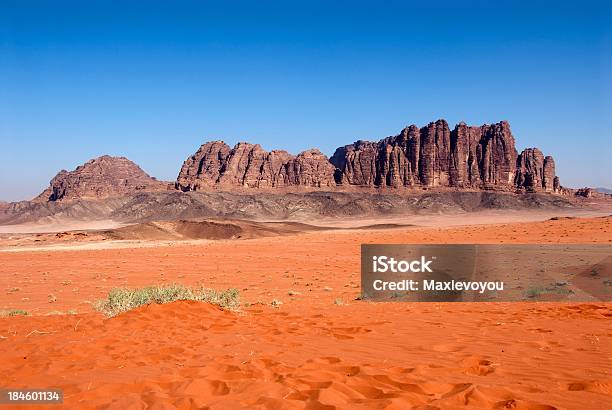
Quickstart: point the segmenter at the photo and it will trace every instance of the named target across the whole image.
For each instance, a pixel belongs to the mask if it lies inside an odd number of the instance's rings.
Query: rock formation
[[[327,187],[335,185],[334,178],[334,166],[329,162],[328,158],[317,149],[310,149],[299,154],[294,158],[290,159],[285,165],[287,176],[286,185],[317,187]]]
[[[147,174],[136,164],[124,157],[113,157],[106,155],[91,160],[71,171],[62,170],[50,181],[50,186],[33,200],[39,202],[78,199],[104,198],[129,194],[139,191],[167,190],[168,183],[158,181]]]
[[[198,151],[184,162],[180,171],[177,181],[177,186],[184,186],[194,190],[198,190],[215,183],[219,179],[221,166],[226,160],[229,155],[230,149],[223,141],[213,141],[202,145]]]
[[[294,157],[285,151],[265,151],[258,145],[239,143],[232,150],[224,142],[216,141],[205,144],[184,163],[175,186],[184,191],[199,190],[209,187],[248,187],[252,188],[281,187],[336,187],[340,189],[352,187],[423,187],[441,187],[529,192],[560,192],[561,187],[555,173],[554,160],[535,148],[526,149],[518,155],[508,121],[503,121],[492,125],[469,126],[462,122],[451,130],[445,120],[438,120],[420,128],[412,124],[397,135],[374,142],[360,140],[352,144],[338,148],[329,160],[317,150],[306,151]]]
[[[578,196],[588,198],[590,198],[596,195],[596,191],[594,189],[587,187],[583,188],[580,188],[575,191],[575,195]]]
[[[420,128],[415,125],[408,126],[397,135],[374,142],[360,140],[352,144],[338,148],[330,159],[316,149],[310,149],[295,156],[283,150],[266,151],[260,145],[240,142],[232,148],[222,141],[212,141],[201,146],[198,151],[184,161],[174,186],[179,191],[202,191],[213,189],[230,190],[236,188],[257,189],[296,188],[339,190],[350,190],[354,188],[440,188],[518,192],[565,192],[555,174],[555,164],[552,157],[546,156],[537,148],[527,148],[518,155],[509,124],[504,121],[492,125],[470,126],[462,122],[451,130],[445,120],[438,120]],[[168,184],[155,180],[126,158],[104,156],[90,161],[71,172],[63,170],[51,181],[50,187],[34,200],[39,202],[83,198],[100,198],[125,195],[144,190],[150,191],[168,189]]]
[[[330,160],[331,162],[339,172],[336,173],[336,182],[340,184],[346,183],[351,185],[368,186],[380,185],[380,181],[376,180],[377,175],[378,145],[374,142],[358,141],[353,144],[338,148]]]
[[[334,178],[334,166],[329,162],[328,158],[317,149],[312,149],[294,156],[285,151],[275,150],[267,152],[259,144],[239,143],[232,149],[222,141],[215,141],[202,145],[199,150],[185,161],[177,178],[176,188],[185,191],[198,191],[210,186],[229,187],[266,188],[295,186],[308,187],[329,187],[335,185]]]
[[[517,162],[517,171],[515,181],[517,188],[525,190],[529,192],[535,192],[539,191],[554,192],[559,190],[559,181],[555,174],[555,165],[552,156],[544,156],[540,150],[536,148],[526,148],[519,156]]]
[[[519,188],[531,191],[554,191],[554,162],[551,157],[542,158],[538,163],[534,163],[536,153],[528,150],[517,157],[515,142],[508,123],[504,121],[496,124],[476,127],[460,123],[451,131],[446,121],[439,120],[421,128],[412,125],[404,129],[399,135],[386,138],[376,143],[360,141],[337,149],[330,160],[336,167],[336,182],[341,185],[380,186],[396,187],[400,186],[443,187],[512,190]],[[517,167],[521,173],[517,178]]]

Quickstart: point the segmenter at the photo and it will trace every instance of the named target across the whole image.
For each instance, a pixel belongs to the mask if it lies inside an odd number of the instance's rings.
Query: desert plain
[[[232,409],[237,408],[292,409],[345,409],[368,408],[393,409],[482,408],[557,409],[612,408],[612,304],[603,302],[585,303],[520,302],[498,303],[441,303],[373,302],[360,299],[360,244],[371,243],[612,243],[612,218],[603,214],[553,218],[548,215],[530,215],[439,216],[439,223],[380,223],[335,221],[336,229],[303,229],[285,225],[281,234],[252,235],[241,239],[192,240],[116,240],[108,236],[64,234],[1,235],[0,244],[0,310],[22,309],[30,315],[0,318],[0,385],[15,388],[56,387],[64,390],[63,408],[88,409]],[[237,288],[240,293],[240,308],[230,311],[205,303],[186,301],[147,305],[108,319],[92,307],[114,287],[135,288],[173,283],[222,289]]]

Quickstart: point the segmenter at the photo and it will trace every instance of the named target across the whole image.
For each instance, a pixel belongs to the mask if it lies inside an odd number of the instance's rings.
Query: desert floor
[[[534,222],[442,227],[323,231],[245,240],[204,241],[102,249],[65,249],[0,252],[0,309],[25,309],[33,316],[0,318],[0,386],[14,387],[63,387],[66,408],[166,409],[179,408],[450,408],[454,407],[540,409],[563,408],[612,408],[612,304],[510,303],[377,303],[355,300],[359,293],[359,255],[361,243],[612,243],[612,218],[597,217]],[[137,287],[163,283],[199,284],[219,289],[238,287],[244,305],[239,312],[227,312],[206,304],[192,302],[152,305],[109,319],[92,310],[92,301],[103,298],[112,287]]]

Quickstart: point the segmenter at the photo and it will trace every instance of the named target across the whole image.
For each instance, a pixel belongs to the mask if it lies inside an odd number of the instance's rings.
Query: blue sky
[[[474,125],[509,120],[519,149],[534,145],[555,157],[562,184],[569,186],[612,186],[612,99],[612,14],[607,1],[511,1],[363,2],[359,1],[291,2],[220,2],[4,1],[0,1],[0,200],[30,199],[42,190],[59,169],[71,169],[89,159],[104,154],[128,156],[158,179],[174,180],[183,160],[207,140],[222,139],[231,145],[239,141],[259,142],[265,149],[282,148],[294,153],[315,146],[330,156],[335,148],[358,139],[379,139],[396,133],[411,122],[421,126],[441,117],[452,125],[462,120]]]

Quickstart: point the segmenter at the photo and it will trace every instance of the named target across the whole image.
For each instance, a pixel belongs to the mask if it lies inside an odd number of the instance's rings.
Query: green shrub
[[[19,309],[14,309],[12,310],[4,311],[0,311],[0,317],[4,317],[9,316],[7,317],[20,316],[29,316],[29,312]]]
[[[225,309],[234,310],[239,307],[239,293],[237,289],[229,289],[224,291],[220,291],[204,288],[193,289],[182,285],[174,284],[167,286],[154,286],[138,289],[117,288],[110,291],[106,299],[98,301],[94,304],[94,307],[109,317],[113,317],[141,306],[153,303],[162,304],[182,300],[186,300],[206,302],[217,305]]]

